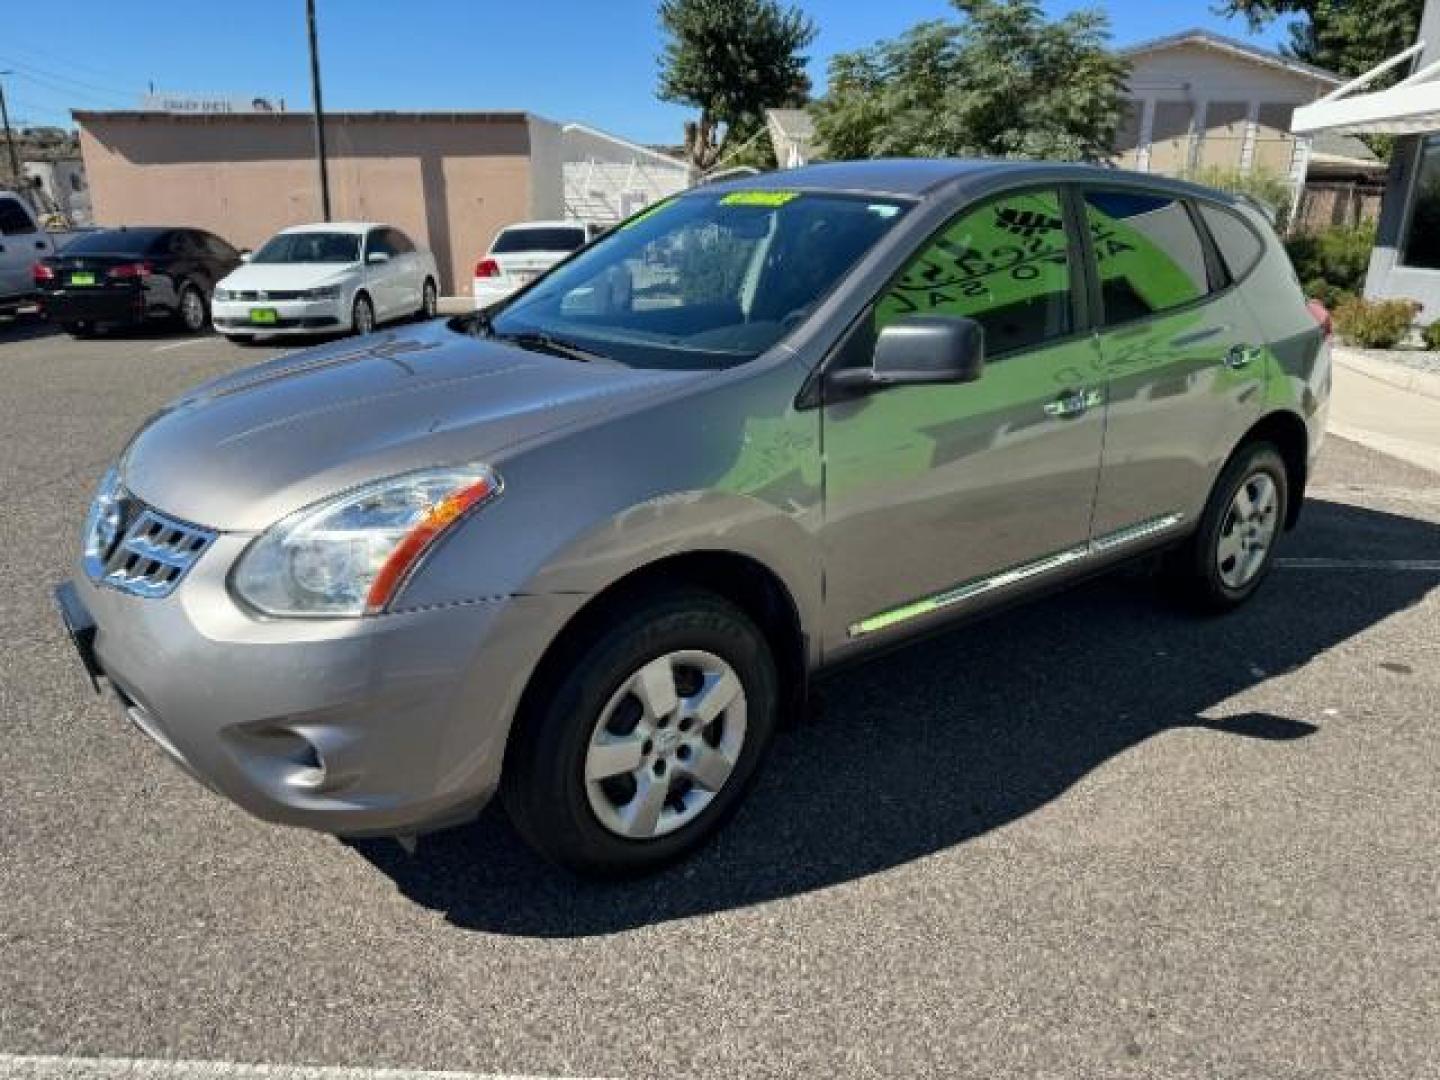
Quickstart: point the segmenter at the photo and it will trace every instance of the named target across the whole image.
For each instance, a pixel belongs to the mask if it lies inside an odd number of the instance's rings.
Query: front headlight
[[[218,287],[213,290],[212,299],[216,301],[230,301],[234,298],[230,290]]]
[[[101,479],[90,507],[83,528],[82,543],[83,559],[87,570],[93,578],[99,576],[119,537],[123,521],[123,509],[121,503],[123,492],[117,468],[111,467]]]
[[[319,287],[301,291],[299,295],[301,299],[306,300],[339,299],[341,288],[338,284],[333,286]]]
[[[485,465],[471,465],[412,473],[370,484],[298,512],[269,529],[244,552],[233,573],[232,588],[242,600],[265,614],[283,616],[355,616],[383,611],[435,542],[467,514],[496,497],[502,488],[499,476]]]

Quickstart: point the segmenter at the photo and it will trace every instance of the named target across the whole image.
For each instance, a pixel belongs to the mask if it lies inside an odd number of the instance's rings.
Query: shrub
[[[1426,348],[1432,351],[1440,351],[1440,322],[1434,322],[1425,327],[1422,333],[1423,340]]]
[[[1373,225],[1354,227],[1336,227],[1314,235],[1292,237],[1284,244],[1301,280],[1307,283],[1307,291],[1317,281],[1324,282],[1330,289],[1358,295],[1363,289],[1375,236]]]
[[[1337,331],[1346,342],[1359,347],[1385,349],[1393,348],[1405,337],[1422,306],[1413,300],[1399,299],[1372,301],[1361,298],[1352,298],[1334,310],[1333,317]]]
[[[1305,282],[1304,287],[1305,297],[1319,300],[1328,309],[1333,311],[1348,302],[1356,298],[1356,294],[1345,289],[1337,287],[1320,278],[1316,278]]]

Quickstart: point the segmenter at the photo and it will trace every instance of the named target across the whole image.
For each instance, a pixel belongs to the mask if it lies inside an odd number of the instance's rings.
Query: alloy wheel
[[[1276,484],[1267,472],[1256,472],[1245,479],[1237,489],[1223,523],[1216,549],[1216,561],[1220,578],[1229,589],[1239,590],[1245,588],[1257,575],[1265,565],[1279,526],[1279,499]]]
[[[205,320],[205,309],[203,299],[195,289],[187,288],[182,294],[180,299],[181,315],[184,326],[189,332],[197,332],[203,328]]]
[[[438,309],[438,300],[436,288],[433,283],[427,281],[424,286],[423,297],[423,317],[428,320],[436,316]]]
[[[589,804],[598,821],[609,831],[630,840],[646,840],[678,830],[697,819],[729,781],[744,746],[746,734],[746,696],[740,678],[730,664],[715,654],[698,650],[673,651],[649,661],[625,679],[600,713],[585,754],[585,783]]]
[[[353,324],[355,333],[362,335],[370,334],[374,328],[374,311],[367,299],[363,297],[355,302]]]

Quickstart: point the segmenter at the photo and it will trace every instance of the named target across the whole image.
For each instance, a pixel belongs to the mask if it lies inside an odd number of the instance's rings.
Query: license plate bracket
[[[94,286],[96,283],[95,273],[86,271],[88,272],[74,272],[69,275],[69,284],[73,286]]]
[[[97,694],[102,692],[100,681],[104,674],[95,653],[96,624],[82,604],[72,582],[66,582],[56,587],[54,594],[54,600],[64,628],[79,658],[91,687]]]

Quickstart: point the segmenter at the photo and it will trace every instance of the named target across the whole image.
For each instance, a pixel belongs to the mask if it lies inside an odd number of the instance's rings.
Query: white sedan
[[[233,340],[246,341],[258,334],[306,334],[348,331],[366,335],[383,321],[414,316],[433,317],[437,311],[439,274],[432,253],[418,249],[401,230],[379,223],[325,223],[293,227],[276,234],[240,267],[217,284],[212,299],[212,322],[217,331]]]
[[[475,306],[482,309],[506,298],[604,231],[599,226],[578,221],[525,221],[506,226],[497,235],[488,252],[476,265],[473,286]]]

